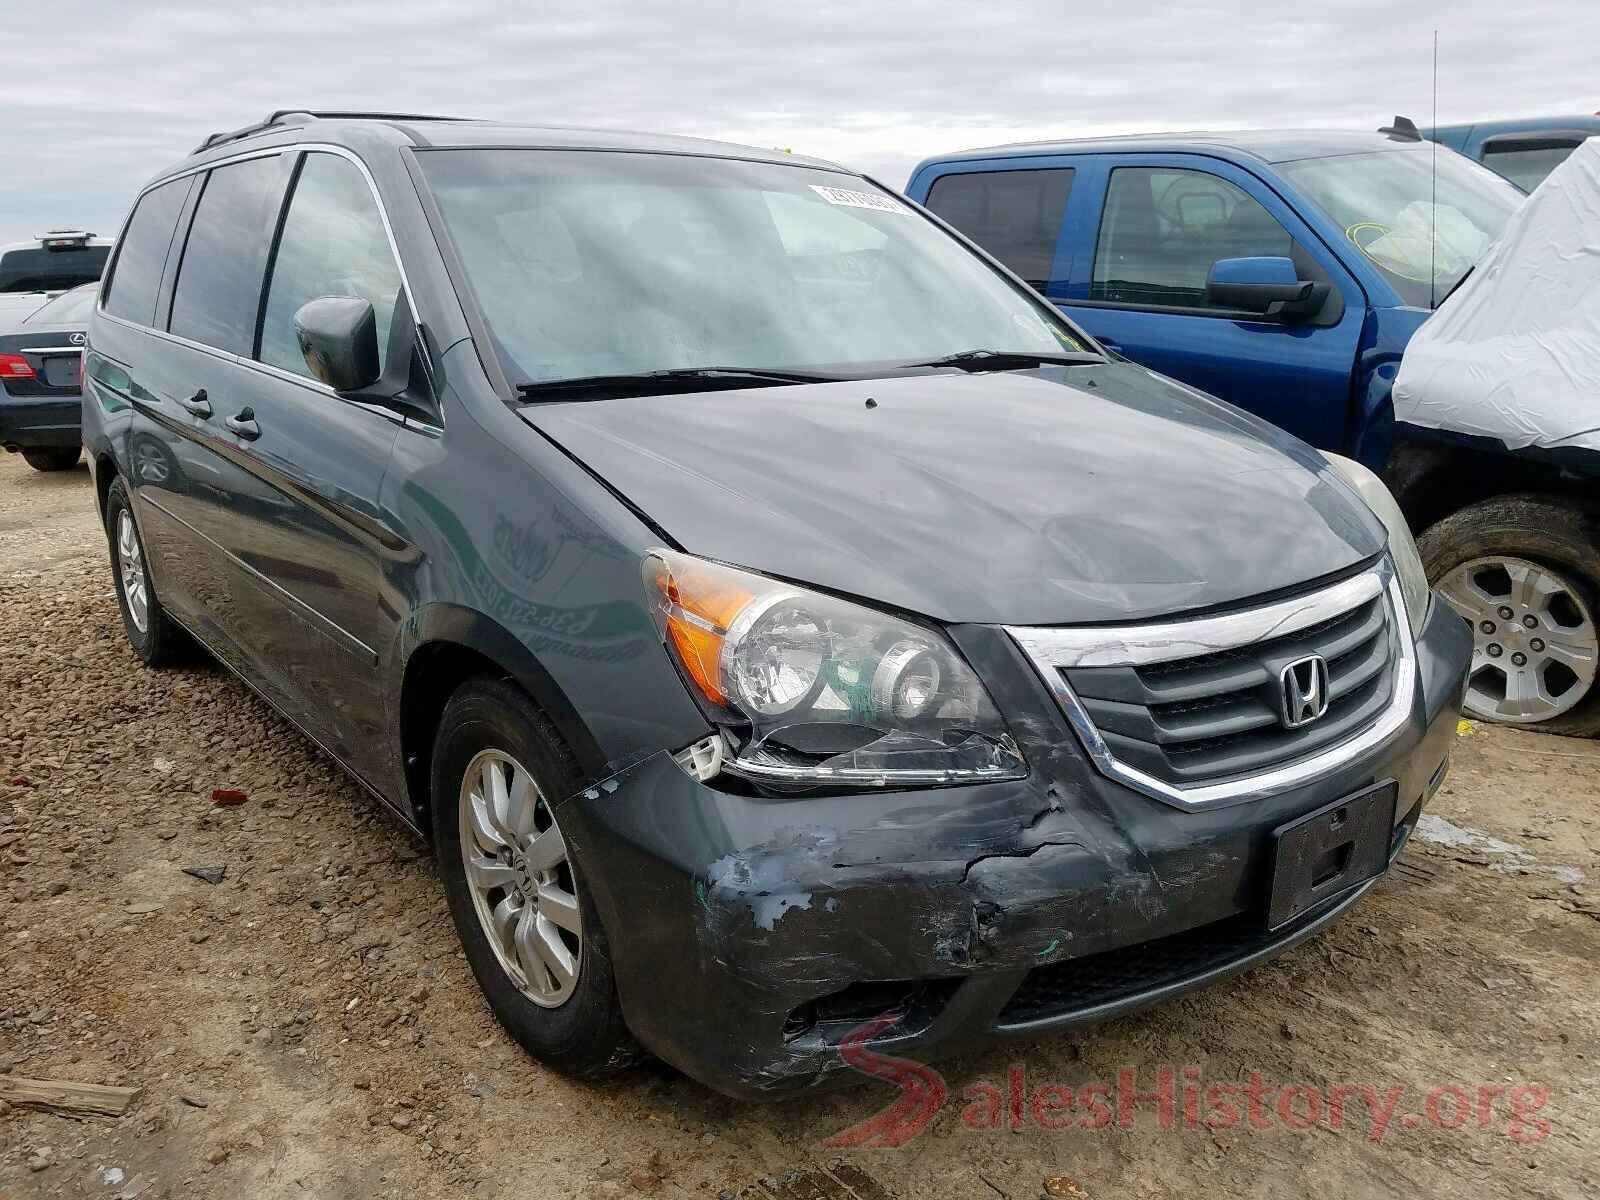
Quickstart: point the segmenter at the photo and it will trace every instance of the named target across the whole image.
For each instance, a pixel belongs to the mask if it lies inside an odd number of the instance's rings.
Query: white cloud
[[[1600,40],[1600,7],[1591,0],[1554,0],[1520,16],[1489,0],[1397,5],[1385,0],[1330,0],[1316,7],[1242,2],[1179,6],[1136,0],[1114,7],[1008,0],[977,4],[720,3],[536,5],[285,2],[268,5],[60,0],[50,8],[50,25],[74,35],[48,39],[39,53],[12,55],[0,79],[6,170],[0,181],[0,244],[49,225],[78,224],[113,233],[139,184],[216,129],[237,127],[283,106],[447,112],[536,123],[607,125],[735,139],[838,159],[899,186],[916,160],[942,150],[1021,139],[1142,130],[1307,125],[1372,128],[1398,111],[1423,121],[1429,111],[1432,29],[1440,27],[1440,119],[1592,112],[1600,106],[1592,55]]]

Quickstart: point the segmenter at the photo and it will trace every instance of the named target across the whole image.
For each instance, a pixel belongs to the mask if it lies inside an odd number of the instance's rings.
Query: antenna
[[[1432,137],[1430,155],[1431,185],[1430,228],[1430,311],[1437,308],[1436,288],[1437,284],[1436,265],[1437,241],[1437,169],[1438,129],[1437,110],[1438,88],[1438,29],[1433,31],[1432,126]]]

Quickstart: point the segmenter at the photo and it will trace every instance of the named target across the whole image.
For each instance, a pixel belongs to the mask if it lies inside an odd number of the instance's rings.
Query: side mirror
[[[314,377],[341,393],[359,391],[373,385],[381,377],[375,313],[370,301],[348,296],[328,296],[310,300],[295,312],[293,322],[299,346]]]
[[[1216,260],[1207,277],[1206,299],[1212,305],[1260,315],[1266,319],[1287,322],[1308,320],[1318,314],[1328,293],[1328,285],[1299,279],[1293,262],[1289,257],[1259,256]]]

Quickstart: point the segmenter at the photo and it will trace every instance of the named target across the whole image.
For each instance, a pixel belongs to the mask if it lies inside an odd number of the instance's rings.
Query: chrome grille
[[[1401,601],[1386,562],[1379,567],[1308,595],[1216,616],[1131,627],[1009,629],[1051,690],[1096,763],[1105,773],[1159,798],[1187,807],[1241,800],[1291,787],[1349,758],[1397,729],[1410,710],[1415,662]],[[1283,707],[1283,671],[1291,664],[1315,654],[1327,663],[1328,705],[1323,716],[1299,728],[1287,728]]]

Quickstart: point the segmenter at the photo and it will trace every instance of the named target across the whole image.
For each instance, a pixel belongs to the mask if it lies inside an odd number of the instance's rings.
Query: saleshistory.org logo
[[[1339,1133],[1348,1125],[1376,1143],[1398,1129],[1478,1130],[1502,1134],[1521,1144],[1541,1143],[1550,1135],[1551,1123],[1537,1115],[1546,1105],[1549,1090],[1539,1084],[1439,1084],[1426,1090],[1419,1113],[1404,1103],[1408,1090],[1404,1085],[1334,1084],[1325,1088],[1296,1083],[1273,1087],[1253,1072],[1246,1082],[1204,1082],[1199,1066],[1159,1066],[1141,1091],[1138,1068],[1120,1067],[1115,1083],[1087,1082],[1074,1087],[1060,1082],[1030,1082],[1023,1064],[1011,1064],[1004,1085],[980,1082],[964,1088],[961,1121],[966,1130],[1015,1132],[1032,1126],[1044,1131],[1132,1129],[1141,1113],[1152,1114],[1158,1129],[1284,1131],[1298,1133],[1319,1128]],[[940,1072],[924,1064],[870,1049],[867,1043],[899,1019],[885,1016],[854,1029],[841,1044],[840,1055],[852,1069],[900,1088],[899,1095],[876,1115],[822,1141],[827,1149],[899,1148],[922,1133],[946,1107],[950,1089]]]

